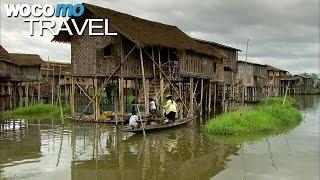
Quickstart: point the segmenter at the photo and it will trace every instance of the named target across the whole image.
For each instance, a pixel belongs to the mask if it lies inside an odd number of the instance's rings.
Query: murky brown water
[[[134,135],[121,132],[111,125],[84,123],[86,124],[71,124],[62,126],[49,122],[36,123],[25,120],[8,121],[1,125],[0,140],[0,167],[1,179],[102,179],[255,179],[319,179],[319,134],[320,98],[316,96],[303,96],[298,98],[301,106],[304,119],[300,126],[288,133],[271,137],[263,138],[259,141],[234,145],[219,143],[209,139],[202,131],[200,120],[183,127],[161,132],[149,133],[145,139],[140,135]]]

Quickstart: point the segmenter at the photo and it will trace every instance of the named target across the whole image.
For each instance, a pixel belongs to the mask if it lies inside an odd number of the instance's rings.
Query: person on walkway
[[[163,106],[166,110],[166,116],[169,120],[173,122],[175,121],[175,117],[177,112],[177,107],[176,102],[172,99],[172,95],[168,95],[166,96],[167,102],[165,106]]]
[[[153,98],[149,98],[150,103],[149,104],[149,112],[151,116],[156,116],[157,114],[157,105]]]

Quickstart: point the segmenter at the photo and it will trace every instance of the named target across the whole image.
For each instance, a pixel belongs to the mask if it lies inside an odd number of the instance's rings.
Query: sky
[[[217,0],[162,0],[158,1],[148,0],[85,0],[81,1],[71,0],[62,1],[52,0],[1,0],[1,12],[0,41],[2,46],[9,52],[22,53],[30,53],[39,54],[43,60],[60,61],[71,61],[70,53],[71,51],[70,44],[63,43],[51,42],[53,37],[49,32],[42,36],[29,36],[29,27],[28,23],[23,22],[23,18],[7,18],[4,8],[4,4],[23,3],[35,4],[78,3],[84,2],[105,7],[146,19],[176,26],[192,37],[220,43],[243,50],[239,54],[239,60],[245,60],[246,48],[246,44],[249,38],[248,55],[247,61],[252,62],[271,65],[283,69],[287,70],[293,74],[297,74],[306,72],[319,74],[320,43],[319,30],[320,23],[319,0]]]

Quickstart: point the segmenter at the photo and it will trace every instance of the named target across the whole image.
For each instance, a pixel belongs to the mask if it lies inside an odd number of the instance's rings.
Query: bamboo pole
[[[119,101],[120,109],[120,121],[123,121],[124,113],[124,79],[123,70],[123,66],[121,66],[120,69],[119,87],[119,94],[120,98],[119,100],[120,102]],[[121,43],[121,47],[120,56],[122,60],[123,58],[123,47]]]
[[[153,74],[154,80],[156,77],[156,70],[154,62],[153,63]],[[152,56],[154,60],[154,49],[152,46]]]
[[[126,56],[121,62],[115,70],[110,74],[108,78],[105,79],[101,86],[98,90],[98,93],[91,99],[94,99],[95,96],[98,96],[103,89],[106,85],[107,83],[112,77],[119,69],[124,63],[127,59],[130,54],[132,53],[136,46],[135,44],[130,51]],[[92,103],[94,102],[92,101],[94,100],[91,100],[84,109],[80,115],[79,118],[80,119],[86,110],[91,104]]]
[[[164,91],[163,84],[164,86],[163,78],[161,73],[159,73],[160,81],[160,104],[163,104],[164,96],[163,98]],[[161,55],[160,48],[158,48],[158,61],[160,68],[161,66]]]
[[[181,99],[183,98],[179,95],[178,91],[172,83],[168,77],[163,71],[162,69],[155,61],[148,52],[146,52],[147,56],[153,61],[159,70],[163,75],[166,79],[175,92],[179,97]],[[185,103],[182,103],[185,108],[186,110],[187,108],[188,116],[190,115],[190,112],[187,107]]]
[[[288,91],[290,83],[290,81],[289,79],[288,84],[286,88],[285,95],[283,101],[283,106],[284,106],[286,98]]]
[[[144,99],[145,103],[144,101],[145,107],[145,115],[149,114],[148,113],[148,103],[146,94],[147,94],[146,82],[144,70],[144,63],[142,51],[141,47],[139,46],[140,55],[141,71],[142,75],[142,79],[144,94]]]
[[[89,100],[93,100],[92,99],[84,89],[77,83],[76,84],[79,88]]]
[[[63,116],[64,118],[63,111],[61,100],[61,89],[60,85],[61,81],[61,67],[60,65],[59,74],[58,89],[58,98],[60,110],[60,115],[62,123],[63,124],[64,124],[64,120]]]

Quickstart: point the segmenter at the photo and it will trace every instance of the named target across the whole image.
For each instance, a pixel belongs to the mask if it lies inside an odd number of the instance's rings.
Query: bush
[[[37,104],[39,105],[24,107],[20,107],[13,110],[9,110],[4,112],[4,114],[3,114],[5,118],[11,117],[11,116],[19,118],[36,119],[44,120],[45,119],[59,119],[60,117],[60,107],[58,106],[53,106],[46,104]],[[64,117],[70,115],[70,107],[64,107],[63,110]]]
[[[221,115],[216,118],[209,121],[206,125],[205,130],[210,133],[214,134],[225,135],[235,135],[256,134],[273,132],[277,132],[285,127],[292,126],[299,124],[302,119],[302,117],[299,110],[294,107],[294,100],[291,98],[286,99],[285,105],[283,107],[283,98],[270,98],[267,102],[266,106],[265,100],[261,100],[258,107],[248,110],[239,110],[226,114]]]

